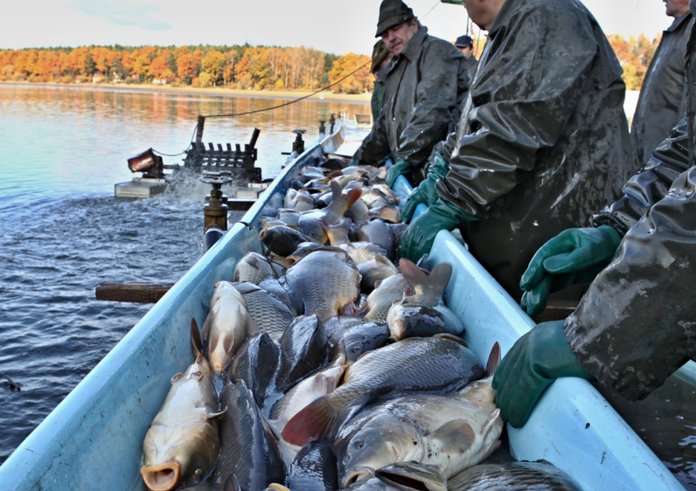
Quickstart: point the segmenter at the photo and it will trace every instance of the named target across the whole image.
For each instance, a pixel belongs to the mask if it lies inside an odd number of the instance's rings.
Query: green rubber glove
[[[564,332],[564,320],[541,323],[519,339],[505,356],[496,370],[492,384],[496,392],[496,405],[501,411],[501,416],[513,426],[519,428],[526,423],[543,392],[558,377],[578,377],[591,380],[592,375],[585,369],[572,351]]]
[[[460,209],[447,203],[441,199],[439,199],[409,225],[401,237],[399,249],[400,257],[404,257],[416,262],[432,247],[435,237],[440,230],[452,230],[462,222],[477,220],[477,217],[467,214]]]
[[[411,171],[411,165],[406,160],[400,159],[388,169],[386,178],[386,182],[389,187],[393,187],[396,180],[400,175],[406,174]]]
[[[413,191],[409,196],[402,212],[402,221],[409,222],[418,204],[423,203],[430,207],[437,201],[438,197],[436,190],[436,184],[439,179],[444,179],[449,171],[449,166],[447,161],[440,153],[436,151],[432,163],[428,169],[427,177]]]
[[[520,305],[531,315],[537,314],[543,310],[551,293],[575,283],[590,283],[599,272],[610,263],[621,241],[621,235],[612,227],[607,224],[596,228],[573,228],[565,230],[542,245],[532,258],[520,281],[520,287],[524,292]]]

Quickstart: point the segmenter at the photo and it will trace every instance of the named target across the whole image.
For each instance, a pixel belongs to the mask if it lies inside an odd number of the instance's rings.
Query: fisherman
[[[375,79],[372,97],[371,98],[371,109],[373,121],[377,121],[382,111],[384,96],[384,79],[386,74],[386,70],[390,60],[391,56],[383,40],[379,39],[374,46],[371,61],[371,72]]]
[[[465,59],[465,64],[470,80],[473,80],[478,63],[474,53],[474,43],[473,38],[467,35],[463,35],[456,38],[455,45],[463,55]]]
[[[689,0],[664,0],[666,7],[666,15],[674,18],[670,27],[663,32],[660,42],[642,84],[638,101],[633,117],[631,131],[636,164],[635,169],[639,169],[648,159],[652,150],[669,135],[671,129],[680,119],[685,112],[685,67],[686,45],[694,18],[689,10]]]
[[[696,297],[691,284],[696,275],[696,106],[696,29],[692,25],[688,43],[686,68],[687,88],[686,116],[673,129],[669,137],[654,150],[644,169],[633,175],[623,188],[623,196],[591,218],[592,227],[568,229],[544,244],[534,256],[521,280],[521,288],[525,290],[522,305],[531,314],[543,309],[549,292],[559,285],[590,277],[599,269],[608,264],[595,278],[574,312],[564,320],[541,323],[519,339],[503,359],[495,374],[493,386],[497,391],[496,402],[504,418],[517,428],[524,425],[544,390],[558,377],[571,376],[593,379],[631,400],[643,398],[663,383],[667,377],[696,355]],[[691,13],[696,12],[696,3],[691,2]]]
[[[409,7],[400,0],[382,0],[376,36],[383,39],[392,56],[385,75],[382,115],[375,122],[371,131],[353,157],[353,163],[379,165],[386,157],[391,157],[395,163],[388,172],[387,181],[391,186],[399,175],[407,175],[413,182],[421,182],[423,175],[422,169],[435,143],[445,138],[448,132],[453,129],[458,118],[460,108],[469,84],[463,57],[451,43],[428,34],[426,27],[422,26]]]
[[[623,107],[625,88],[619,63],[599,25],[581,3],[571,0],[463,0],[472,22],[488,32],[488,39],[456,132],[446,140],[452,154],[432,154],[427,179],[417,187],[407,201],[403,216],[408,220],[416,205],[422,203],[429,205],[428,211],[410,223],[401,240],[400,255],[416,261],[429,250],[437,233],[458,227],[472,254],[514,298],[520,299],[519,278],[534,253],[545,240],[567,227],[588,219],[592,212],[616,197],[632,166],[628,127]]]

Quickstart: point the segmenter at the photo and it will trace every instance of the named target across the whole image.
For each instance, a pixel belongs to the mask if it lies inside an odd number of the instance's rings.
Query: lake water
[[[174,283],[204,252],[202,237],[203,216],[202,207],[210,186],[195,182],[177,192],[139,201],[118,201],[113,196],[113,184],[132,179],[125,160],[150,147],[166,154],[179,154],[189,145],[198,114],[241,113],[283,104],[285,100],[260,98],[158,93],[142,91],[0,84],[0,363],[0,462],[4,461],[14,449],[149,309],[149,305],[96,301],[95,290],[99,284],[135,282]],[[696,389],[674,377],[663,388],[638,405],[616,399],[615,406],[685,485],[696,490]],[[254,127],[260,128],[258,164],[266,177],[274,177],[286,159],[280,154],[291,150],[294,129],[307,129],[305,139],[309,145],[317,140],[319,120],[327,120],[331,113],[369,113],[369,104],[356,104],[303,101],[280,109],[206,123],[204,141],[247,143]],[[12,392],[3,374],[21,386],[21,392]],[[165,164],[181,163],[183,156],[165,157]]]
[[[205,252],[202,239],[204,199],[211,187],[197,181],[173,193],[141,201],[123,201],[113,198],[114,184],[132,179],[125,160],[151,147],[165,154],[178,154],[188,147],[199,114],[241,113],[283,104],[288,100],[259,98],[159,93],[136,91],[0,84],[0,385],[0,462],[4,461],[14,449],[149,309],[150,305],[96,301],[95,288],[102,283],[173,283]],[[255,127],[260,129],[257,164],[265,177],[273,177],[283,164],[295,138],[294,129],[306,129],[307,146],[318,140],[319,120],[328,120],[330,113],[367,113],[370,105],[314,101],[302,101],[282,108],[235,118],[207,120],[203,141],[248,143]],[[182,155],[163,158],[166,164],[182,163]],[[21,386],[20,392],[11,391],[5,375]]]

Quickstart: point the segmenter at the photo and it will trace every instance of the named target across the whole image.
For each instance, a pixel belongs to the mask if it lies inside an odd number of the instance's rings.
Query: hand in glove
[[[435,237],[440,230],[451,230],[464,221],[468,221],[477,220],[477,218],[464,212],[460,209],[440,199],[439,199],[409,225],[401,237],[399,251],[400,257],[404,257],[416,262],[420,259],[420,257],[429,251],[434,241]]]
[[[496,392],[496,405],[501,411],[501,416],[514,427],[521,427],[526,423],[543,392],[558,377],[578,377],[591,380],[592,375],[583,367],[571,349],[564,332],[564,321],[551,321],[539,324],[519,339],[501,361],[495,372],[492,385]]]
[[[437,201],[438,197],[436,190],[436,184],[439,179],[444,179],[449,171],[449,166],[447,161],[440,153],[436,151],[433,161],[428,170],[427,178],[416,187],[408,198],[402,212],[402,221],[409,222],[418,204],[423,203],[430,207]]]
[[[607,224],[596,228],[573,228],[565,230],[542,245],[532,258],[520,281],[520,287],[524,292],[521,304],[530,316],[541,312],[544,308],[551,292],[559,290],[574,283],[589,283],[612,259],[621,241],[621,235],[612,227]]]
[[[389,187],[393,187],[394,184],[398,176],[406,174],[411,171],[411,165],[406,160],[400,159],[388,169],[386,178],[386,182]]]

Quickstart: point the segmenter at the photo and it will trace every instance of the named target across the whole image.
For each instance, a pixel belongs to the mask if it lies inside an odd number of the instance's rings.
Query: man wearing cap
[[[392,57],[385,72],[382,113],[354,156],[352,161],[362,164],[379,165],[384,159],[391,157],[395,163],[388,172],[387,181],[391,186],[399,175],[405,175],[413,182],[421,182],[423,175],[422,169],[435,143],[444,139],[449,131],[454,129],[469,82],[463,57],[450,42],[431,36],[414,15],[412,10],[400,0],[382,0],[376,36],[382,38]]]
[[[371,62],[371,72],[375,79],[373,91],[371,99],[371,109],[373,122],[377,120],[381,114],[384,97],[384,79],[389,62],[391,59],[391,55],[383,40],[381,38],[374,44]]]
[[[686,92],[685,67],[686,45],[694,18],[689,10],[689,0],[665,0],[666,15],[675,18],[669,28],[663,32],[659,45],[651,61],[648,71],[641,87],[639,98],[633,117],[631,129],[635,158],[635,168],[638,169],[644,166],[654,148],[669,135],[671,129],[679,120],[684,113],[686,101],[685,96]]]
[[[625,91],[621,67],[603,32],[589,11],[577,0],[463,0],[469,17],[489,35],[456,132],[448,141],[452,156],[443,155],[448,167],[438,175],[428,176],[413,194],[414,198],[429,205],[427,211],[411,222],[401,239],[400,256],[416,260],[427,253],[440,230],[459,228],[470,252],[515,299],[521,298],[520,278],[535,251],[548,239],[567,227],[586,222],[596,209],[615,198],[633,167],[628,127],[623,107]],[[410,197],[406,208],[413,209]],[[419,191],[422,185],[431,191]]]
[[[478,63],[474,55],[474,45],[473,38],[467,35],[462,35],[457,38],[454,45],[458,48],[465,58],[465,64],[470,80],[473,80]]]

